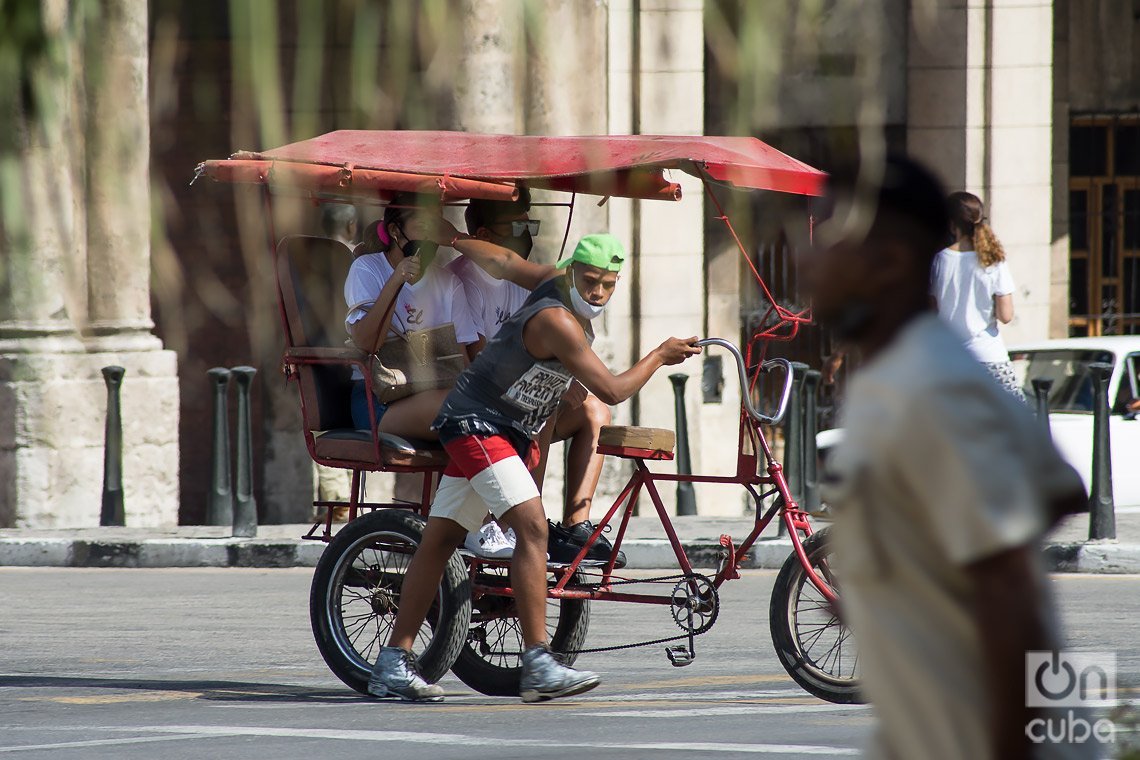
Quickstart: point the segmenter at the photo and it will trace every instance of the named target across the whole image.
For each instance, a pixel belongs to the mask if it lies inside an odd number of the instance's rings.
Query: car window
[[[1113,407],[1113,414],[1123,414],[1129,411],[1140,401],[1140,353],[1134,353],[1125,358],[1121,380]]]
[[[1031,381],[1038,378],[1053,380],[1049,395],[1049,407],[1051,412],[1091,413],[1094,399],[1092,377],[1087,365],[1098,362],[1114,364],[1115,358],[1112,352],[1100,350],[1056,349],[1011,352],[1010,357],[1019,383],[1030,400],[1036,397]]]

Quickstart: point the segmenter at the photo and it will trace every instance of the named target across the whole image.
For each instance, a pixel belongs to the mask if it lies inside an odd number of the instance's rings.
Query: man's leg
[[[510,578],[517,602],[524,643],[527,647],[546,643],[546,623],[545,619],[547,588],[546,576],[547,554],[547,524],[541,498],[535,498],[513,507],[499,518],[500,522],[513,529],[516,535],[516,544],[510,570]]]
[[[400,595],[399,607],[389,641],[389,646],[410,650],[434,600],[446,566],[453,552],[463,541],[467,533],[464,527],[449,519],[429,517],[422,539],[406,571]]]
[[[560,405],[554,415],[549,419],[540,432],[535,442],[539,452],[538,462],[531,469],[531,474],[541,494],[549,455],[549,449],[554,437],[557,419],[562,408]]]
[[[420,673],[411,649],[433,601],[445,568],[453,551],[466,534],[466,529],[459,523],[443,517],[430,517],[418,547],[406,571],[400,594],[399,606],[388,645],[380,648],[369,679],[368,692],[376,697],[398,697],[406,701],[437,702],[444,698],[442,687],[427,682]],[[467,483],[460,479],[451,492],[462,498]]]
[[[498,519],[512,528],[518,537],[510,574],[511,582],[515,595],[524,644],[521,660],[520,697],[525,702],[535,702],[578,694],[596,687],[601,682],[596,673],[571,669],[558,661],[548,649],[545,618],[547,590],[546,567],[547,524],[540,497],[534,497],[500,513]]]
[[[597,453],[598,440],[602,426],[610,424],[611,418],[610,408],[595,396],[589,395],[580,406],[562,410],[554,424],[554,440],[568,439],[566,474],[567,494],[563,516],[563,525],[572,526],[589,519],[592,502],[602,471],[604,457]]]

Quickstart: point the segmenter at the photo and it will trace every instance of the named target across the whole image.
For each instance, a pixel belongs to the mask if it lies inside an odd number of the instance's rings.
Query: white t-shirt
[[[926,314],[905,327],[894,342],[857,372],[851,382],[843,415],[845,437],[827,461],[823,495],[836,514],[833,533],[843,606],[857,643],[864,688],[879,717],[879,752],[890,758],[987,758],[989,698],[983,653],[983,633],[973,619],[970,564],[1015,548],[1037,544],[1047,527],[1046,500],[1082,487],[1078,476],[1060,457],[1025,405],[994,383],[942,320]],[[1061,645],[1059,629],[1043,569],[1036,576],[1054,645]],[[1036,758],[1092,757],[1085,750],[1049,745]]]
[[[991,363],[1009,362],[1008,352],[999,334],[994,308],[994,297],[1013,294],[1015,285],[1007,264],[1003,261],[984,269],[979,265],[976,252],[945,249],[937,254],[933,266],[931,291],[937,302],[940,315],[947,320],[980,362]]]
[[[425,329],[450,323],[454,325],[457,341],[464,346],[478,341],[478,330],[470,311],[462,283],[447,269],[431,265],[418,283],[404,285],[399,292],[393,312],[391,336],[411,330]],[[362,319],[373,306],[383,287],[393,275],[394,270],[383,253],[372,253],[359,256],[352,263],[344,287],[344,295],[347,306],[346,329]],[[354,370],[353,377],[360,380],[359,370]]]
[[[453,273],[462,282],[471,313],[479,333],[489,340],[496,334],[503,323],[522,306],[530,295],[530,291],[510,281],[497,279],[493,277],[467,257],[460,255],[447,265],[447,269]]]

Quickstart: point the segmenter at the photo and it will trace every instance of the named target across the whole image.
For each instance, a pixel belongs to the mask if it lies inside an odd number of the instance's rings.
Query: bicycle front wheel
[[[864,702],[859,690],[858,669],[858,654],[850,631],[840,618],[835,608],[808,578],[797,555],[793,553],[785,561],[777,577],[770,604],[769,619],[774,646],[783,666],[796,683],[813,695],[830,702],[841,704],[856,704]],[[828,529],[813,534],[802,544],[813,570],[838,593],[838,585],[830,564],[831,550],[827,539]]]

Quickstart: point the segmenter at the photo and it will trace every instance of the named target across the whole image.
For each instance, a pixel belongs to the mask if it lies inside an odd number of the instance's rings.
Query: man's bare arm
[[[606,404],[617,404],[631,397],[641,389],[657,369],[682,362],[687,357],[701,353],[701,349],[695,346],[696,337],[686,339],[670,338],[648,354],[628,370],[617,375],[611,372],[592,350],[580,325],[568,312],[560,309],[546,309],[531,319],[525,328],[524,341],[528,349],[536,356],[557,358],[580,382]]]
[[[528,290],[533,290],[545,281],[561,273],[554,267],[531,262],[523,258],[510,249],[460,233],[446,220],[438,216],[420,215],[405,223],[407,233],[415,238],[431,240],[442,246],[449,246],[470,259],[494,278],[513,282]]]
[[[967,567],[974,591],[973,608],[974,623],[979,634],[988,694],[991,700],[989,717],[993,758],[1030,758],[1030,748],[1025,733],[1025,727],[1032,716],[1025,704],[1025,652],[1033,650],[1053,649],[1058,642],[1051,641],[1045,621],[1035,547],[1025,545],[982,560]]]
[[[453,243],[455,250],[469,258],[494,278],[513,282],[528,290],[533,290],[546,281],[560,274],[553,266],[527,261],[511,250],[493,243],[475,238],[461,236],[441,244]]]

